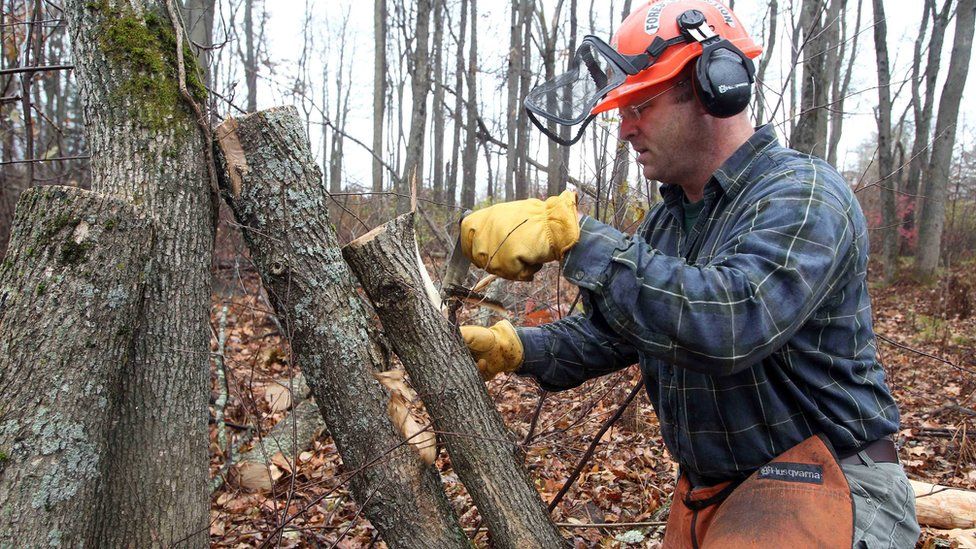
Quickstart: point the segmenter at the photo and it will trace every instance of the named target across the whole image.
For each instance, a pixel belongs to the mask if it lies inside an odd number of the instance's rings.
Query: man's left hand
[[[498,204],[475,212],[465,217],[461,224],[461,239],[462,251],[479,267],[491,273],[507,279],[523,281],[532,280],[533,276],[545,263],[560,259],[579,239],[580,230],[576,206],[577,198],[575,192],[565,191],[559,195],[546,200],[530,199]]]

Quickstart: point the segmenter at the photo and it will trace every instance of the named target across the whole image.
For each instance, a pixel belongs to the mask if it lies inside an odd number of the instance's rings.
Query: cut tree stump
[[[352,473],[351,492],[389,547],[468,547],[468,542],[444,494],[436,468],[423,464],[414,449],[404,442],[387,415],[387,395],[372,374],[385,366],[376,330],[365,313],[354,279],[342,257],[326,206],[328,198],[320,170],[311,153],[301,117],[293,106],[268,110],[224,122],[215,132],[226,166],[222,188],[239,224],[264,286],[291,343],[292,350],[341,455],[346,473]]]
[[[918,481],[909,480],[916,495],[915,501],[917,518],[921,525],[940,529],[971,529],[976,528],[976,492],[950,488]]]
[[[45,186],[26,191],[18,205],[9,250],[0,270],[0,397],[0,547],[96,546],[97,504],[105,468],[108,430],[114,414],[122,368],[131,350],[135,320],[140,316],[146,265],[153,243],[152,223],[124,200],[69,187]]]
[[[428,299],[416,257],[414,213],[407,213],[348,244],[342,252],[375,307],[392,347],[403,363],[415,388],[429,411],[439,435],[443,438],[454,468],[485,521],[495,547],[558,547],[565,543],[549,516],[523,465],[518,447],[507,431],[474,363],[458,332]]]

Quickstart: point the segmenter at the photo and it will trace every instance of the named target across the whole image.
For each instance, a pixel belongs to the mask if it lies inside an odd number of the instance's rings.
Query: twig
[[[90,159],[91,155],[80,155],[78,156],[57,157],[51,158],[39,158],[23,160],[6,161],[0,162],[0,166],[7,165],[43,162],[50,162],[72,160],[79,160]]]
[[[635,528],[661,526],[668,524],[664,521],[650,521],[648,522],[631,522],[609,523],[555,523],[562,528]]]
[[[950,361],[922,351],[915,349],[892,340],[880,334],[876,333],[876,337],[894,346],[914,353],[923,356],[936,360],[961,371],[976,375],[976,371],[956,364]]]
[[[617,410],[604,424],[601,428],[594,436],[589,446],[577,465],[573,472],[549,504],[548,507],[549,512],[552,512],[568,491],[573,484],[577,479],[593,454],[602,437],[617,420],[621,417],[628,406],[634,399],[644,386],[643,374],[626,399]]]
[[[540,397],[530,423],[528,431],[522,442],[523,446],[527,445],[532,439],[545,401],[549,393],[548,391],[541,389]]]
[[[354,516],[350,520],[346,529],[342,531],[338,537],[328,549],[334,549],[339,543],[347,535],[361,515],[363,511],[376,492],[374,491],[373,493],[369,494]]]
[[[221,309],[217,339],[217,350],[213,355],[215,363],[218,383],[219,395],[214,404],[218,446],[224,453],[225,465],[228,469],[233,462],[233,448],[229,445],[225,425],[225,410],[228,399],[228,388],[225,367],[226,330],[227,324],[228,307],[224,305]],[[223,482],[223,477],[219,475],[213,481],[212,490],[216,491]]]
[[[49,72],[65,70],[73,70],[75,65],[52,65],[50,66],[38,66],[22,67],[6,69],[0,69],[0,76],[13,74],[33,72]]]

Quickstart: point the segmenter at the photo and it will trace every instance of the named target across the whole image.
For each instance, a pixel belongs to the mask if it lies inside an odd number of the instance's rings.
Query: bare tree
[[[247,99],[246,108],[249,113],[257,110],[257,86],[258,64],[258,50],[261,39],[255,29],[253,12],[255,0],[244,0],[244,49],[242,54],[247,92]]]
[[[905,186],[905,194],[911,198],[918,194],[921,175],[927,164],[931,154],[930,140],[938,74],[940,69],[942,48],[951,13],[952,0],[945,0],[942,9],[936,13],[936,0],[925,0],[922,29],[914,48],[911,93],[915,133],[909,159],[908,177]],[[931,20],[932,28],[927,47],[928,51],[924,72],[921,67],[922,43],[925,34],[924,30],[927,20]],[[915,227],[915,220],[921,217],[924,201],[921,197],[915,201],[917,216],[914,211],[904,219],[906,228],[911,229]],[[923,98],[921,87],[923,79],[925,86]]]
[[[519,87],[520,91],[519,105],[523,105],[531,85],[533,74],[531,66],[531,50],[529,46],[532,40],[532,17],[535,10],[535,0],[520,0],[519,18],[521,22],[523,31],[523,54]],[[517,137],[518,146],[516,154],[518,155],[515,179],[515,199],[523,199],[528,197],[529,191],[528,169],[529,165],[528,152],[530,139],[529,132],[529,122],[524,110],[520,107]]]
[[[764,100],[763,88],[766,86],[766,74],[772,55],[766,53],[760,60],[756,75],[756,83],[755,120],[757,124],[762,124],[766,122],[764,118],[766,106]],[[768,5],[769,23],[762,25],[764,34],[768,28],[769,35],[765,41],[765,52],[775,51],[777,34],[778,4],[778,0],[770,0]]]
[[[477,0],[469,0],[470,8],[471,35],[466,77],[467,92],[466,111],[466,133],[462,164],[462,176],[461,205],[466,208],[474,208],[477,171],[477,146],[476,121],[478,117],[476,98],[477,88]]]
[[[553,80],[556,76],[555,58],[562,7],[565,0],[557,0],[551,20],[547,22],[544,5],[538,5],[536,9],[536,16],[540,34],[539,48],[545,72],[545,80]],[[560,152],[559,145],[556,141],[549,139],[545,141],[548,148],[547,181],[547,191],[550,196],[556,195],[565,187],[565,183],[560,184],[561,177],[563,156]],[[555,134],[559,131],[553,121],[546,121],[548,130]],[[550,93],[548,101],[555,101],[555,97]],[[555,105],[550,105],[551,109],[555,109]]]
[[[836,58],[835,72],[832,79],[829,140],[827,154],[827,162],[836,167],[837,159],[837,152],[840,141],[845,112],[844,108],[854,70],[854,64],[857,57],[857,48],[859,41],[862,12],[863,0],[858,0],[855,27],[849,39],[847,32],[848,28],[846,16],[842,16],[843,23],[840,44],[840,51]],[[850,42],[850,52],[846,68],[843,68],[846,46]],[[842,11],[846,11],[846,6]]]
[[[790,137],[791,146],[795,149],[821,157],[826,157],[828,118],[827,102],[830,85],[831,72],[828,68],[827,53],[836,44],[839,25],[838,16],[841,0],[803,0],[798,28],[801,32],[803,57],[800,111],[795,128]]]
[[[196,56],[203,78],[204,84],[208,87],[212,87],[211,62],[211,54],[215,9],[215,0],[185,0],[183,8],[186,31],[192,48]]]
[[[372,112],[373,122],[372,145],[373,151],[379,158],[374,158],[372,162],[372,191],[377,192],[383,191],[383,167],[380,159],[383,156],[383,128],[387,87],[386,47],[387,33],[387,19],[386,0],[374,0],[374,63],[373,86],[373,107]]]
[[[461,114],[463,106],[462,89],[465,68],[464,55],[464,49],[467,27],[467,20],[468,0],[461,0],[460,7],[460,21],[458,26],[459,32],[457,43],[455,77],[455,90],[454,119],[452,155],[447,184],[447,205],[453,208],[457,200],[457,177],[460,172],[458,167],[461,144]]]
[[[432,78],[435,82],[434,87],[432,111],[433,136],[432,134],[433,155],[432,159],[433,165],[432,195],[435,202],[439,202],[443,199],[444,179],[444,147],[445,119],[444,108],[446,73],[444,59],[444,22],[445,0],[434,0],[434,30],[432,46]]]
[[[515,199],[514,182],[517,168],[518,156],[515,152],[517,148],[517,135],[519,114],[522,108],[520,101],[519,88],[524,52],[522,41],[522,29],[519,21],[520,5],[519,1],[513,0],[511,4],[510,15],[510,36],[508,58],[507,83],[506,134],[507,152],[505,161],[504,184],[505,200]]]
[[[976,14],[976,0],[959,0],[956,12],[956,25],[947,79],[940,100],[931,154],[925,174],[924,206],[919,221],[919,242],[915,265],[916,273],[923,277],[932,277],[938,266],[941,253],[941,241],[945,218],[947,188],[961,100],[967,79],[971,55]]]
[[[874,29],[875,53],[877,68],[879,103],[876,110],[878,131],[878,160],[880,192],[882,205],[882,249],[881,258],[883,269],[883,279],[889,283],[894,277],[897,256],[898,220],[895,196],[895,187],[897,180],[893,176],[894,165],[892,157],[892,137],[891,114],[892,108],[887,39],[887,23],[882,0],[872,0],[875,18]]]
[[[429,26],[432,4],[432,0],[418,0],[416,7],[416,19],[413,51],[409,58],[411,67],[411,94],[412,100],[411,121],[404,166],[401,181],[405,188],[400,189],[397,212],[403,213],[409,210],[410,201],[406,196],[410,191],[409,185],[416,184],[418,188],[423,188],[423,175],[424,145],[426,130],[428,92],[430,88],[429,41]]]

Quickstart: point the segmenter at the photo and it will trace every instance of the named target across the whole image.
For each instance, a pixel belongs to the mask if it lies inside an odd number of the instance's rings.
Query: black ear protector
[[[689,10],[678,16],[678,26],[687,41],[701,43],[703,50],[695,65],[692,80],[696,96],[704,108],[710,115],[721,118],[727,118],[740,113],[747,107],[751,98],[752,86],[755,80],[755,64],[737,47],[728,40],[716,34],[708,25],[704,15],[699,10]]]

